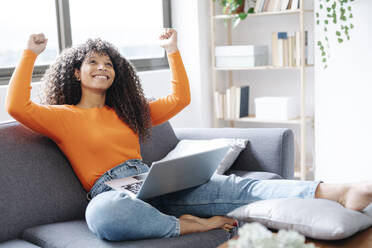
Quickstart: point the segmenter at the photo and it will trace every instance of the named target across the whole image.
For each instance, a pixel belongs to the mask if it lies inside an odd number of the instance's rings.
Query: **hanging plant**
[[[244,9],[245,5],[245,0],[213,0],[214,2],[218,2],[223,8],[222,10],[223,14],[230,15],[234,15],[232,18],[232,27],[235,28],[240,22],[242,20],[246,19],[249,13],[253,13],[254,12],[254,8],[250,6],[251,4],[249,3],[253,0],[248,0],[248,9],[245,13]],[[225,21],[225,27],[227,24],[226,19]]]
[[[316,25],[322,25],[323,34],[323,38],[317,41],[317,45],[321,52],[321,55],[323,67],[326,70],[330,56],[330,49],[329,40],[330,38],[328,33],[330,25],[336,26],[336,30],[335,33],[338,43],[342,43],[347,40],[350,40],[350,30],[354,28],[354,26],[351,22],[353,18],[352,10],[350,4],[353,0],[318,0],[319,4],[318,12],[316,12]]]

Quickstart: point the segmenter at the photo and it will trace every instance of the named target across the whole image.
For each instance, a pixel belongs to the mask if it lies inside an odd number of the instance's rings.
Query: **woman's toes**
[[[225,224],[222,226],[222,230],[223,229],[227,231],[229,231],[234,228],[234,225]]]

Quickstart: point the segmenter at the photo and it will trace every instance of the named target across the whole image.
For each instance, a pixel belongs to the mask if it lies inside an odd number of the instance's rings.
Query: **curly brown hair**
[[[40,96],[42,104],[60,105],[64,104],[75,105],[80,102],[82,92],[80,83],[74,75],[75,70],[80,68],[87,54],[91,52],[95,52],[109,56],[113,65],[115,72],[115,77],[113,83],[106,91],[105,105],[114,109],[119,118],[131,128],[134,132],[138,134],[142,141],[146,140],[150,137],[151,123],[151,116],[148,102],[144,95],[142,87],[138,76],[133,65],[121,55],[119,51],[109,42],[98,39],[88,39],[85,43],[75,47],[65,49],[51,66],[47,70],[41,79],[43,89]]]

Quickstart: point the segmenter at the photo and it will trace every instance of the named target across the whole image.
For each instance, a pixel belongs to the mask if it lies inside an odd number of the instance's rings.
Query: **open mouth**
[[[105,75],[93,75],[93,78],[103,80],[108,80],[109,78],[109,76]]]

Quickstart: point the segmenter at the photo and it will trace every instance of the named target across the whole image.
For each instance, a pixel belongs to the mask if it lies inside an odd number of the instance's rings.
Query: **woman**
[[[31,35],[21,60],[11,79],[6,102],[7,110],[15,119],[34,130],[51,138],[59,147],[67,157],[90,199],[86,212],[86,219],[89,229],[100,238],[115,241],[149,238],[171,237],[218,228],[228,230],[237,224],[235,220],[224,216],[233,209],[258,200],[289,197],[322,198],[337,201],[350,209],[361,210],[372,201],[372,187],[371,183],[343,184],[335,185],[316,182],[284,180],[256,180],[230,176],[214,175],[210,181],[204,185],[143,201],[112,190],[103,183],[108,180],[148,172],[148,166],[141,161],[139,138],[146,141],[151,127],[167,121],[190,103],[190,91],[187,77],[177,45],[177,32],[173,29],[164,29],[159,39],[168,56],[172,77],[172,94],[149,103],[145,98],[137,75],[130,63],[109,43],[99,40],[90,40],[78,47],[65,50],[45,74],[42,81],[46,86],[44,104],[40,105],[30,101],[30,84],[34,62],[39,54],[46,48],[47,40],[43,34]]]

